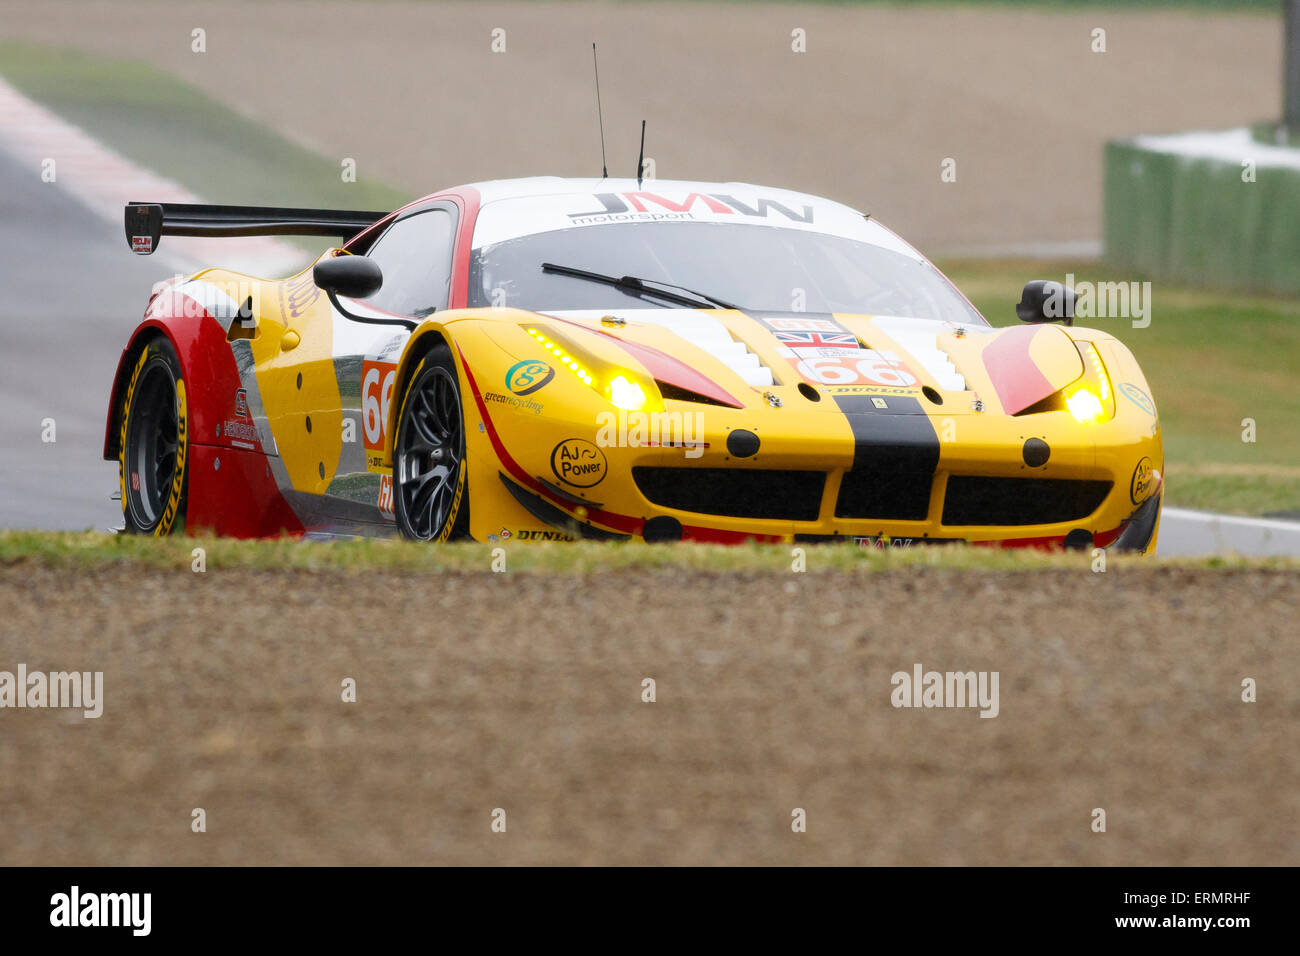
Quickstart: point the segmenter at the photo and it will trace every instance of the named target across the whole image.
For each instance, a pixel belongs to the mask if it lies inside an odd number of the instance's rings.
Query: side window
[[[414,213],[396,221],[372,246],[367,254],[382,268],[383,284],[380,290],[367,301],[375,307],[392,313],[422,318],[447,306],[456,217],[447,210],[436,208]]]

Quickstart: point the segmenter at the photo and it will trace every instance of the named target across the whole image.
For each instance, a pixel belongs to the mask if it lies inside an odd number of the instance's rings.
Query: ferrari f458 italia
[[[1149,386],[1128,348],[1105,331],[1072,326],[1071,290],[1042,280],[1026,285],[1015,326],[995,329],[927,259],[869,215],[816,196],[744,184],[546,177],[475,184],[436,193],[392,213],[138,203],[125,207],[126,236],[133,252],[151,254],[164,236],[320,235],[339,238],[299,275],[266,280],[212,268],[159,287],[122,354],[109,403],[104,455],[119,462],[125,527],[159,535],[185,528],[235,536],[399,534],[423,540],[643,539],[649,541],[849,541],[878,544],[961,541],[1018,546],[1154,549],[1162,494],[1162,439]]]

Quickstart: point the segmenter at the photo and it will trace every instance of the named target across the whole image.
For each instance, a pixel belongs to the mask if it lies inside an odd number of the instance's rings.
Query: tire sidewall
[[[465,419],[460,379],[449,348],[440,343],[423,356],[409,378],[410,383],[403,394],[393,452],[394,488],[394,513],[399,532],[408,539],[444,542],[465,536],[467,532],[469,504],[467,489],[467,475]],[[406,516],[404,500],[399,483],[400,477],[398,454],[406,428],[408,403],[423,379],[433,368],[441,368],[449,372],[456,384],[458,413],[460,420],[460,463],[451,508],[442,527],[429,539],[418,538],[412,531]]]
[[[119,438],[119,463],[121,500],[126,531],[161,536],[179,532],[184,529],[188,486],[188,396],[182,369],[174,348],[164,336],[149,341],[132,363],[132,370],[123,394]],[[159,366],[166,367],[174,383],[177,444],[175,469],[159,517],[149,525],[139,521],[131,506],[129,482],[131,450],[128,444],[133,416],[140,414],[138,387],[148,371]]]

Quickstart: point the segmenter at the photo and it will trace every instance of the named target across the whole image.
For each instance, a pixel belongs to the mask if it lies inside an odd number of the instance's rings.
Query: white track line
[[[1219,514],[1171,507],[1163,508],[1163,515],[1189,521],[1205,523],[1217,523],[1300,534],[1300,521],[1290,521]]]
[[[49,185],[66,190],[110,223],[117,224],[123,255],[131,255],[122,225],[124,204],[135,201],[198,203],[204,201],[176,183],[136,165],[17,91],[0,77],[0,143],[20,161],[30,165],[32,177],[42,177],[45,160],[54,160],[55,182]],[[270,238],[166,238],[165,261],[201,268],[217,265],[266,277],[277,276],[297,270],[310,258],[290,244]]]
[[[1251,556],[1300,556],[1300,522],[1263,518],[1241,517],[1171,507],[1163,509],[1157,554],[1168,556],[1191,556],[1234,553]]]

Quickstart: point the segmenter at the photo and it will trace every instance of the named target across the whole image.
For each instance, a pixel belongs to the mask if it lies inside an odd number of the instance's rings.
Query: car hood
[[[1069,333],[1055,325],[1027,325],[1002,328],[900,316],[735,310],[655,309],[549,311],[541,314],[579,325],[629,345],[666,353],[740,398],[782,385],[807,385],[824,392],[926,392],[966,399],[952,403],[951,411],[959,413],[977,401],[988,410],[1016,414],[1058,391],[1084,373],[1083,360]]]

